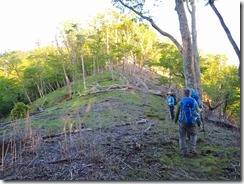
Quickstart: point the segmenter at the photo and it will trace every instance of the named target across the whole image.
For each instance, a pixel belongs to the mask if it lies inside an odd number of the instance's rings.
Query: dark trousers
[[[173,120],[174,118],[174,106],[169,106],[170,110],[171,119]]]

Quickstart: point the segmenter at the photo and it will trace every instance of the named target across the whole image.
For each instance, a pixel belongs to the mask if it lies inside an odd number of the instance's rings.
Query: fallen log
[[[129,122],[122,124],[111,126],[114,127],[118,127],[127,126],[135,124],[137,125],[138,124],[144,124],[148,122],[148,120],[146,119],[143,119],[139,120],[135,122]]]
[[[42,139],[47,139],[61,136],[65,134],[66,133],[60,133],[58,134],[50,135],[42,137]],[[84,129],[81,129],[81,132],[88,131],[92,131],[92,129],[88,128]],[[74,130],[70,133],[73,134],[75,134],[80,132],[80,130]],[[66,134],[70,134],[68,131]]]
[[[109,86],[95,87],[97,88],[87,92],[88,95],[93,94],[101,93],[110,91],[115,90],[123,90],[134,89],[134,87],[127,85],[120,85],[117,84]]]
[[[217,125],[221,127],[223,127],[231,129],[240,129],[240,126],[236,124],[232,123],[229,123],[217,118],[211,117],[207,117],[207,119],[208,121]]]
[[[164,92],[157,90],[148,90],[149,93],[154,95],[161,96],[162,97],[166,95],[164,95],[165,93]]]

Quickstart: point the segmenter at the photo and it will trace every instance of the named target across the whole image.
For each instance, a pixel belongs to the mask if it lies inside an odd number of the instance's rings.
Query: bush
[[[11,119],[13,120],[17,119],[24,118],[26,117],[29,110],[30,110],[30,106],[26,105],[22,102],[18,102],[11,111]]]

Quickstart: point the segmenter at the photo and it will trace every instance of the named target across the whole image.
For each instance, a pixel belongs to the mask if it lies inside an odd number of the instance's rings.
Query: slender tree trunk
[[[66,85],[68,86],[68,93],[70,99],[72,96],[72,89],[71,84],[66,71],[64,60],[64,55],[62,50],[59,46],[57,39],[56,38],[56,43],[59,53],[61,54],[62,66],[65,78]]]
[[[54,88],[49,82],[45,82],[47,89],[48,87],[49,93],[56,90]]]
[[[70,81],[68,76],[66,70],[64,62],[64,60],[63,56],[61,56],[62,58],[62,65],[65,78],[66,84],[68,86],[68,90],[69,98],[71,98],[72,94],[72,89]]]
[[[110,54],[109,41],[109,25],[107,22],[106,31],[106,50],[108,56]],[[111,59],[109,58],[108,60],[109,68],[111,72],[112,77],[112,81],[114,81],[113,67],[113,63]]]
[[[37,82],[35,80],[35,83],[37,87],[39,95],[39,99],[40,98],[44,97],[43,92],[41,89],[41,88]]]
[[[96,71],[96,66],[95,62],[96,62],[95,56],[93,56],[92,59],[92,64],[93,68],[92,66],[93,69],[92,70],[93,74],[91,75],[95,75]]]
[[[84,88],[85,92],[87,89],[86,82],[85,71],[84,62],[84,58],[82,54],[81,55],[82,67],[83,81]]]
[[[202,104],[202,90],[201,79],[200,72],[201,74],[200,67],[200,62],[198,49],[197,38],[196,20],[196,11],[195,0],[191,0],[191,4],[192,10],[191,14],[192,22],[192,44],[193,58],[194,62],[195,76],[196,82],[194,88],[199,95],[200,101]]]
[[[23,90],[24,88],[24,93],[30,104],[32,105],[32,102],[30,98],[24,85],[22,81],[21,83],[22,83]]]
[[[67,35],[67,44],[65,40],[66,45],[68,52],[70,49],[69,55],[70,65],[71,63],[72,69],[72,82],[75,82],[77,77],[76,75],[77,73],[76,69],[77,67],[77,61],[78,59],[75,46],[73,39],[73,34],[72,33],[68,34]],[[70,48],[69,50],[68,48],[69,46]]]

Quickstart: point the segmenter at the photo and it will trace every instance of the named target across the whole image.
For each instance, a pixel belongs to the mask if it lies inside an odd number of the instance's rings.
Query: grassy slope
[[[177,135],[178,127],[168,119],[168,108],[165,102],[158,96],[142,93],[132,90],[115,90],[78,97],[74,95],[72,100],[66,101],[55,105],[55,101],[65,94],[65,89],[62,89],[46,96],[46,108],[44,112],[31,117],[27,120],[19,120],[4,127],[1,131],[2,137],[12,137],[17,134],[23,137],[32,133],[49,140],[53,136],[61,134],[55,142],[60,142],[62,149],[66,140],[66,136],[71,129],[76,130],[80,128],[92,130],[92,133],[87,133],[83,135],[82,150],[78,150],[88,159],[82,160],[82,164],[95,164],[90,174],[93,172],[103,173],[99,175],[89,175],[89,168],[86,172],[82,178],[79,174],[72,179],[79,180],[160,180],[240,180],[240,142],[238,132],[217,127],[211,124],[206,124],[207,136],[205,140],[203,133],[199,133],[198,146],[199,155],[194,158],[187,158],[181,157],[178,153],[178,148]],[[104,74],[91,77],[86,80],[90,91],[92,83],[97,82],[101,86],[106,86],[114,84],[122,84],[123,82],[118,78],[113,82],[109,73]],[[64,179],[69,179],[62,175],[56,176],[59,171],[55,170],[48,176],[42,176],[41,179],[51,179],[55,180]],[[71,155],[76,151],[79,140],[77,141],[70,142],[72,153],[66,154]],[[10,179],[14,172],[5,172],[1,178]],[[83,86],[78,84],[74,91],[79,91],[83,93]],[[142,133],[152,124],[153,126],[146,134]],[[39,149],[34,150],[35,155],[42,155]],[[8,157],[11,161],[11,156],[7,154],[5,164],[7,168]],[[21,164],[16,164],[16,168],[21,173]],[[37,105],[42,103],[44,99],[40,99],[34,103]],[[33,174],[34,170],[34,166],[29,168],[28,172]],[[146,119],[147,123],[135,124]],[[38,143],[38,147],[44,147],[44,143]],[[39,178],[34,176],[28,176],[33,180]],[[112,176],[106,176],[106,172],[110,172]],[[51,152],[52,154],[53,150],[46,150],[46,153]],[[90,149],[95,146],[97,150]],[[33,161],[28,164],[34,165]],[[46,160],[50,160],[47,155]],[[99,166],[104,168],[99,170]],[[51,146],[57,147],[57,144]],[[63,157],[67,158],[63,155],[58,155]],[[77,146],[72,147],[73,144]],[[90,140],[93,144],[89,143]]]

